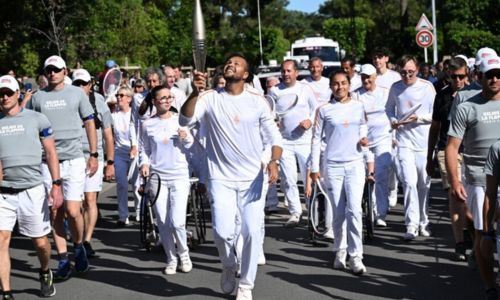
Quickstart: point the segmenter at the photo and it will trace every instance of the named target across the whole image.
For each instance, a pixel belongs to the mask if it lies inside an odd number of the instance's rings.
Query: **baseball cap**
[[[19,84],[15,78],[9,75],[5,75],[1,77],[0,78],[0,89],[3,88],[7,88],[14,92],[18,90],[20,90],[19,85]]]
[[[497,57],[497,54],[495,50],[491,48],[487,47],[482,47],[484,48],[479,49],[476,54],[476,60],[475,65],[478,66],[480,65],[482,60],[485,58],[492,56]]]
[[[480,72],[484,74],[485,73],[491,70],[496,69],[500,69],[500,58],[497,56],[493,56],[495,57],[490,56],[482,60],[479,69],[480,67]]]
[[[54,55],[46,59],[44,64],[44,68],[51,65],[57,67],[55,68],[61,69],[66,68],[66,66],[65,62],[60,56]]]
[[[105,64],[106,67],[109,68],[109,69],[117,66],[116,62],[113,60],[107,60]]]
[[[70,79],[68,76],[65,76],[64,81],[65,84],[71,85],[72,83],[71,77]]]
[[[467,61],[467,64],[469,68],[473,68],[475,64],[476,61],[474,57],[469,57]]]
[[[459,58],[463,59],[466,63],[468,63],[468,59],[465,55],[461,54],[457,55],[456,54],[455,58]]]
[[[363,64],[361,67],[360,75],[361,74],[362,74],[370,76],[374,74],[376,74],[376,69],[373,65],[369,64]]]
[[[84,82],[87,83],[91,81],[91,77],[87,70],[83,69],[75,69],[72,75],[72,80],[75,81],[79,80]]]

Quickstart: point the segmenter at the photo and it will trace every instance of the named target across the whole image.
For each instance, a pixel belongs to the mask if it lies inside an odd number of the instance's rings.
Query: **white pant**
[[[241,258],[241,274],[239,286],[243,288],[253,289],[257,268],[258,257],[261,248],[262,238],[261,228],[264,216],[264,208],[265,202],[262,196],[263,184],[263,174],[262,171],[254,181],[237,181],[209,180],[209,184],[208,189],[211,197],[212,215],[214,235],[214,241],[219,253],[220,259],[224,267],[230,268],[234,268],[236,263],[235,253],[234,249],[238,232],[236,221],[238,213],[241,218],[241,235],[243,239],[243,246]]]
[[[161,180],[161,184],[160,191],[154,206],[156,215],[156,221],[159,231],[161,242],[167,256],[167,264],[177,260],[177,254],[181,257],[188,255],[189,251],[187,246],[186,223],[187,204],[190,188],[189,178],[184,179],[168,180]],[[153,178],[150,182],[149,190],[151,191],[154,198],[159,183]]]
[[[430,187],[430,178],[427,174],[426,169],[427,158],[426,155],[426,151],[414,151],[410,149],[398,147],[398,159],[401,168],[400,173],[404,191],[405,225],[418,227],[419,226],[426,226],[428,223],[428,194]]]
[[[334,243],[334,251],[344,250],[347,249],[348,254],[352,257],[358,256],[362,258],[363,253],[362,236],[362,204],[363,189],[365,182],[365,167],[362,159],[353,162],[343,163],[339,163],[327,162],[327,170],[326,179],[328,186],[328,195],[332,201],[333,215],[333,229],[335,238]]]
[[[398,181],[401,176],[400,174],[401,170],[401,167],[399,161],[397,157],[398,149],[397,145],[396,147],[392,147],[391,152],[391,167],[389,170],[389,184],[388,182],[389,195],[395,195],[397,198],[398,186]]]
[[[299,190],[297,184],[298,179],[297,176],[297,162],[298,162],[301,179],[305,184],[306,176],[306,168],[307,160],[310,154],[311,148],[310,144],[303,144],[283,143],[283,150],[280,162],[280,168],[282,176],[282,179],[281,183],[284,184],[285,196],[288,201],[288,207],[291,214],[302,215],[302,206],[300,200]]]
[[[374,201],[376,204],[375,211],[376,209],[376,216],[380,218],[385,219],[388,210],[389,204],[389,182],[390,174],[392,170],[392,161],[391,146],[390,141],[387,143],[380,143],[380,144],[370,148],[370,150],[374,155],[375,175],[374,173],[375,180]],[[397,190],[397,183],[396,188]]]
[[[115,155],[114,159],[115,163],[115,171],[116,185],[118,208],[119,220],[124,220],[128,217],[129,213],[128,208],[128,180],[127,176],[129,168],[130,168],[131,160],[128,154],[126,155]]]
[[[474,226],[475,230],[483,230],[483,208],[485,193],[485,186],[479,186],[465,183],[465,188],[467,195],[467,205],[472,214]]]

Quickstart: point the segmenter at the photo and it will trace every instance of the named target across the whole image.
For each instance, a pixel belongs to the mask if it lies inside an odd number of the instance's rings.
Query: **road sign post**
[[[428,61],[427,52],[427,47],[429,47],[433,42],[434,37],[431,31],[426,29],[421,29],[416,35],[416,41],[417,45],[423,48],[424,48],[424,55],[425,63],[429,62]]]

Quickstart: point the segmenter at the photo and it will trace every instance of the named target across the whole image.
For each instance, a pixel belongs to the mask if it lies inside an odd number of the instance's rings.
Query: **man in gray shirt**
[[[19,233],[31,238],[35,247],[40,264],[39,276],[41,285],[41,296],[47,297],[54,296],[56,291],[52,282],[53,276],[49,266],[51,246],[47,236],[50,231],[50,222],[47,199],[40,166],[42,158],[42,146],[44,150],[51,178],[55,183],[51,185],[50,194],[53,201],[52,205],[54,209],[62,205],[63,200],[61,190],[61,186],[57,184],[59,177],[58,159],[50,123],[46,117],[39,113],[21,108],[19,104],[20,88],[15,78],[9,75],[0,77],[0,105],[1,109],[0,120],[0,159],[3,165],[2,172],[4,176],[0,186],[0,285],[3,295],[3,299],[13,298],[10,285],[10,266],[9,245],[12,231],[17,221]]]
[[[81,212],[85,179],[86,172],[90,177],[96,173],[98,165],[98,156],[96,138],[96,131],[93,118],[94,112],[88,98],[80,88],[64,84],[64,78],[67,73],[65,61],[60,57],[55,55],[50,57],[45,61],[44,70],[49,82],[48,88],[37,92],[28,104],[27,107],[46,115],[52,125],[59,161],[65,205],[52,214],[54,239],[59,256],[59,265],[54,279],[63,280],[69,278],[71,271],[71,265],[68,258],[64,226],[64,217],[68,218],[74,246],[75,258],[75,271],[80,272],[86,272],[89,268],[85,250],[82,243],[83,239],[84,220]],[[86,165],[82,149],[81,138],[82,119],[83,120],[89,143],[90,156]],[[47,163],[42,163],[42,170],[44,174],[46,188],[51,185],[47,170]]]
[[[451,186],[451,193],[456,199],[467,202],[468,207],[472,213],[475,231],[474,250],[481,276],[487,288],[487,293],[496,293],[495,282],[490,262],[491,258],[483,256],[480,250],[481,234],[483,230],[483,206],[485,194],[486,177],[483,171],[489,149],[500,137],[500,132],[498,128],[500,124],[500,57],[489,57],[481,62],[479,76],[482,88],[481,93],[458,105],[455,114],[452,119],[448,133],[448,144],[445,150],[446,164]],[[457,160],[459,148],[462,143],[464,147],[463,155],[465,170],[465,186],[461,183],[457,168]]]

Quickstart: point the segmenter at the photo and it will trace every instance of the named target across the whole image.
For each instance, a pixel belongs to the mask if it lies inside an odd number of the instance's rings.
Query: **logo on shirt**
[[[344,120],[342,124],[345,128],[349,127],[349,121],[348,120]]]
[[[7,136],[20,135],[24,134],[25,130],[24,126],[21,124],[17,125],[7,125],[0,127],[0,136]]]
[[[45,109],[50,110],[59,110],[63,108],[67,105],[65,100],[50,100],[46,102],[45,101],[44,107]]]
[[[233,122],[237,125],[240,123],[240,119],[238,115],[237,115],[233,118]]]
[[[491,123],[495,123],[500,122],[500,111],[486,111],[488,112],[483,112],[480,119],[481,122],[487,124]]]

